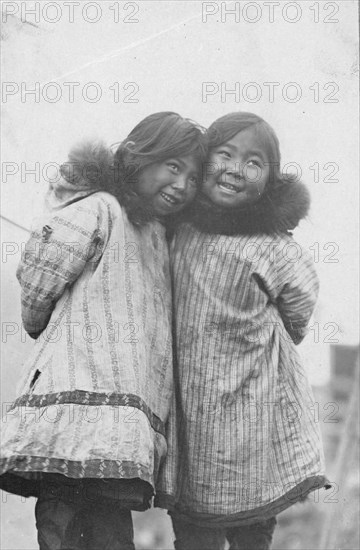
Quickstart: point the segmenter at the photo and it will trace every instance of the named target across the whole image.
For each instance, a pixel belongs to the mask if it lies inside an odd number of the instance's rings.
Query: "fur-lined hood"
[[[101,142],[85,142],[72,149],[69,154],[68,161],[60,167],[61,178],[51,184],[45,199],[46,207],[50,210],[58,210],[99,191],[105,191],[114,195],[127,212],[128,219],[136,226],[141,226],[152,220],[155,216],[153,211],[142,197],[137,194],[134,188],[134,178],[127,180],[124,176],[125,170],[121,160],[116,161],[111,149]]]
[[[201,231],[208,233],[216,233],[228,235],[266,233],[264,234],[285,233],[294,229],[307,214],[310,206],[310,195],[304,184],[293,179],[287,178],[269,187],[264,193],[258,202],[246,208],[232,210],[221,208],[211,203],[207,197],[201,193],[180,220],[190,222]]]
[[[113,162],[113,153],[103,143],[99,142],[92,143],[88,142],[75,147],[70,151],[67,162],[61,165],[60,170],[60,178],[51,183],[45,199],[48,210],[57,210],[63,208],[72,203],[88,196],[95,192],[103,190],[110,191],[110,186]]]

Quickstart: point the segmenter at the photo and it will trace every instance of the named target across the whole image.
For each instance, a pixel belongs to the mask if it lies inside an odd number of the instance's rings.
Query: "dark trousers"
[[[216,529],[204,527],[199,527],[190,523],[178,519],[176,515],[172,515],[172,521],[175,534],[175,550],[223,550],[227,539],[230,544],[230,550],[269,550],[276,523],[275,517],[247,526],[223,529]]]
[[[36,523],[40,550],[136,550],[133,541],[133,528],[131,511],[120,507],[118,502],[102,499],[90,503],[81,498],[73,501],[43,495],[39,497],[35,507]]]

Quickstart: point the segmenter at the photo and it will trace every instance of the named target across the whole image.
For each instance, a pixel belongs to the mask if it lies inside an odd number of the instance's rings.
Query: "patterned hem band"
[[[165,437],[165,428],[164,424],[159,417],[154,414],[149,407],[140,397],[133,394],[104,393],[90,392],[82,390],[75,390],[56,393],[44,394],[39,395],[33,394],[26,394],[20,397],[15,401],[11,410],[18,407],[44,407],[65,404],[96,406],[123,407],[133,407],[139,409],[145,414],[154,430]]]
[[[95,480],[110,479],[118,480],[122,479],[139,478],[153,486],[153,480],[147,467],[141,464],[135,464],[128,461],[100,460],[89,460],[84,462],[53,458],[43,457],[19,456],[0,461],[0,469],[5,472],[0,478],[0,488],[10,492],[27,496],[36,496],[33,491],[28,489],[35,483],[41,480],[44,473],[61,474],[69,478],[77,479],[92,478]]]

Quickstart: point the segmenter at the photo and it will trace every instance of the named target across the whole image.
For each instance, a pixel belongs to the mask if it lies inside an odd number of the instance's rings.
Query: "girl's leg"
[[[174,545],[176,550],[223,550],[225,546],[225,531],[218,529],[211,529],[204,527],[199,527],[190,523],[182,521],[175,516],[177,515],[171,515],[175,537]]]
[[[85,546],[86,550],[135,550],[133,539],[133,527],[131,511],[120,507],[119,503],[115,502],[104,502],[104,500],[99,500],[95,503],[88,506],[86,510],[86,517],[83,532]]]
[[[75,504],[51,497],[40,497],[37,502],[35,507],[36,525],[38,532],[38,541],[40,550],[84,550],[81,535],[82,516],[80,508]]]
[[[229,529],[226,532],[226,536],[230,544],[230,550],[269,550],[271,545],[272,538],[276,523],[276,518],[275,517],[247,526]]]

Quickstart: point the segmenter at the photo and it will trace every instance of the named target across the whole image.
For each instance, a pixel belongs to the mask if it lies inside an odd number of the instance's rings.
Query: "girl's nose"
[[[172,184],[171,184],[174,189],[181,190],[185,190],[187,185],[187,179],[183,175],[179,175],[173,182]]]
[[[226,175],[234,177],[236,179],[241,179],[243,176],[243,171],[241,167],[240,163],[235,163],[235,165],[229,166],[227,166],[225,171]]]

